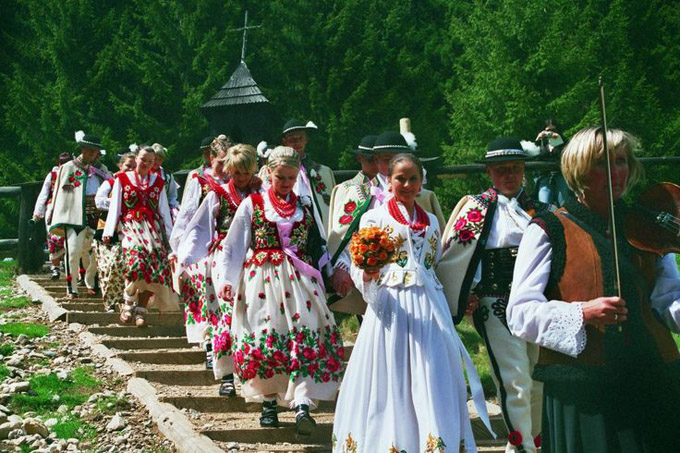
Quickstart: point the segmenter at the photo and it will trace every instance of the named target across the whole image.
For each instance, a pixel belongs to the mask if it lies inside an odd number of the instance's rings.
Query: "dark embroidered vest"
[[[250,247],[253,252],[252,258],[245,263],[246,267],[254,263],[259,267],[266,262],[270,262],[275,265],[281,264],[285,256],[282,247],[276,223],[269,220],[265,216],[263,195],[259,193],[250,195],[253,205],[253,213],[251,221],[251,243]],[[291,233],[291,245],[297,248],[296,256],[306,263],[311,265],[312,261],[307,252],[307,238],[310,226],[313,221],[310,209],[304,208],[303,220],[294,223]]]
[[[583,368],[593,367],[598,368],[618,362],[639,360],[643,363],[655,356],[667,363],[679,360],[680,355],[669,331],[654,315],[649,298],[656,279],[655,270],[657,256],[639,251],[627,245],[624,239],[619,242],[622,295],[629,311],[628,319],[620,333],[616,327],[608,326],[604,332],[590,325],[586,326],[587,343],[585,349],[576,359],[552,350],[541,348],[538,365],[570,365]],[[546,214],[536,221],[549,236],[553,251],[551,274],[546,292],[548,300],[585,301],[615,294],[613,262],[610,249],[602,228],[598,229],[588,217],[586,209],[573,202],[566,205],[570,210],[562,208],[555,214]]]
[[[138,220],[145,219],[150,220],[154,218],[159,218],[158,204],[161,193],[164,187],[164,182],[162,178],[156,177],[154,183],[144,190],[132,184],[126,173],[121,173],[116,176],[120,181],[122,192],[121,219],[134,219]]]

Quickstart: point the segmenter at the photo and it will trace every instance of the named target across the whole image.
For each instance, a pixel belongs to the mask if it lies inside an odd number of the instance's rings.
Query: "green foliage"
[[[5,357],[13,354],[14,352],[14,348],[13,344],[9,343],[2,343],[4,344],[0,344],[0,355],[5,356]]]
[[[14,276],[16,268],[15,261],[8,262],[0,261],[0,287],[10,287],[14,280]]]
[[[10,372],[7,366],[3,364],[0,364],[0,381],[2,381],[10,375]]]
[[[32,323],[12,322],[0,325],[0,330],[3,334],[10,335],[14,337],[17,337],[22,334],[26,335],[29,338],[35,338],[42,337],[48,334],[49,330],[48,326]]]
[[[129,401],[125,397],[112,396],[101,398],[96,401],[96,406],[97,412],[109,414],[113,414],[120,411],[129,409],[130,405]]]
[[[24,308],[28,306],[32,303],[31,300],[24,296],[15,297],[5,298],[0,299],[0,308]]]
[[[53,426],[52,430],[58,438],[63,439],[76,438],[80,440],[92,439],[97,436],[97,431],[95,427],[74,416],[67,416],[60,419],[58,423]]]

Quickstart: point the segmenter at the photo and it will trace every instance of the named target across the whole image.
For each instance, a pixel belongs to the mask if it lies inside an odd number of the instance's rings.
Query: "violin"
[[[641,250],[657,254],[661,257],[669,253],[680,253],[680,186],[666,181],[655,185],[643,192],[628,213],[624,222],[624,232],[627,240],[634,247]]]

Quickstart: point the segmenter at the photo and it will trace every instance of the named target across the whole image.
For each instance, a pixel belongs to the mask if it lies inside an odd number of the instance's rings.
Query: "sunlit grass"
[[[44,325],[32,323],[13,322],[1,325],[0,326],[0,330],[3,334],[10,335],[15,338],[22,334],[30,338],[37,338],[46,336],[50,329]]]

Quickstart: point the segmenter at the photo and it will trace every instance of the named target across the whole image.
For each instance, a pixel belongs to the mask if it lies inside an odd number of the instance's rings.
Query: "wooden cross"
[[[242,46],[241,61],[244,62],[245,58],[247,39],[247,30],[252,29],[259,28],[263,25],[249,26],[247,25],[248,21],[248,12],[246,9],[245,16],[244,27],[243,27],[231,31],[243,31]]]

